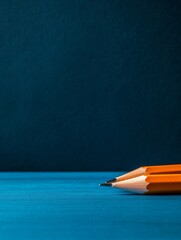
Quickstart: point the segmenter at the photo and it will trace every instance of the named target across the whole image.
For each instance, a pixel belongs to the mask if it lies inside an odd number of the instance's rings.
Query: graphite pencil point
[[[106,181],[106,183],[112,183],[116,182],[117,179],[116,178]]]
[[[110,183],[105,182],[105,183],[100,184],[100,186],[112,186],[112,184]]]

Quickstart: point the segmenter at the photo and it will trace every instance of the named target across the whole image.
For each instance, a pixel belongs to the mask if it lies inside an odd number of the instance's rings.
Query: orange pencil
[[[110,186],[123,189],[137,193],[144,194],[179,194],[177,193],[181,194],[181,174],[154,174],[152,175],[143,175],[132,178],[131,178],[124,180],[111,183],[107,183],[101,184],[104,186]]]
[[[176,174],[180,173],[181,175],[181,164],[175,164],[173,165],[166,165],[148,166],[143,166],[139,168],[125,174],[121,176],[119,176],[113,179],[106,182],[107,183],[113,183],[115,182],[124,180],[139,176],[143,175],[154,174]]]

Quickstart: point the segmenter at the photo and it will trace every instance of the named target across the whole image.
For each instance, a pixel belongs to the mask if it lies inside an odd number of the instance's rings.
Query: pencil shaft
[[[130,191],[138,193],[145,193],[149,194],[154,193],[154,194],[159,193],[176,193],[181,192],[181,174],[157,174],[153,175],[144,175],[133,178],[120,181],[113,183],[112,184],[113,187],[120,188]]]
[[[116,178],[111,181],[107,181],[110,182],[119,181],[129,179],[135,177],[140,176],[144,174],[168,174],[181,173],[181,164],[175,164],[173,165],[167,165],[149,166],[144,166],[127,173],[121,176],[116,177]]]
[[[120,188],[138,193],[150,194],[163,193],[177,193],[181,194],[181,164],[176,164],[172,165],[167,165],[147,166],[143,166],[116,178],[101,184],[101,186],[110,186],[118,188]]]

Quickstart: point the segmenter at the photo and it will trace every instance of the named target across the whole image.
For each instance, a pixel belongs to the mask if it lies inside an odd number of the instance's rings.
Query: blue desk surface
[[[170,239],[181,239],[181,195],[151,196],[133,195],[117,189],[103,187],[99,187],[99,183],[121,174],[120,173],[103,172],[105,173],[0,173],[0,239],[3,240],[42,240],[68,240],[107,239],[111,240],[118,239]]]

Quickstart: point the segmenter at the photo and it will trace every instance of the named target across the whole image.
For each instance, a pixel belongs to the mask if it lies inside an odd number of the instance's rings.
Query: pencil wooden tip
[[[105,182],[107,183],[111,183],[111,184],[117,181],[117,179],[115,178],[113,179],[112,179],[108,181]]]
[[[105,183],[100,184],[100,186],[112,186],[112,184],[110,183],[105,182]]]

